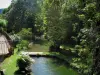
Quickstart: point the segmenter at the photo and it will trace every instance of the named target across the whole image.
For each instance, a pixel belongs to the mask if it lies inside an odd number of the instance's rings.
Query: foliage
[[[24,51],[28,49],[29,41],[25,40],[21,40],[16,46],[18,48],[18,52],[19,51],[25,50]]]
[[[57,44],[61,45],[59,44],[62,44],[63,41],[63,44],[65,40],[67,42],[71,40],[70,38],[72,37],[70,36],[74,33],[71,31],[73,28],[72,26],[74,23],[73,19],[76,18],[76,17],[73,12],[77,12],[75,11],[69,11],[73,9],[75,10],[77,8],[76,4],[78,3],[74,1],[74,3],[70,1],[68,1],[68,2],[64,0],[65,1],[58,0],[54,0],[52,1],[48,0],[44,0],[42,5],[41,3],[40,5],[41,11],[42,12],[38,14],[41,18],[42,16],[43,21],[40,21],[40,24],[42,24],[41,27],[44,32],[44,37],[52,42],[54,42],[55,46]],[[74,6],[72,9],[67,9],[68,7],[71,8],[71,4],[70,6],[71,2],[73,6],[75,5],[75,9]]]
[[[13,75],[14,75],[14,73],[18,68],[16,66],[17,58],[18,60],[19,56],[16,52],[17,52],[17,49],[14,49],[14,55],[11,56],[7,58],[2,62],[2,66],[1,67],[2,69],[6,69],[5,72],[6,75],[10,75],[8,74]]]
[[[22,30],[16,34],[19,36],[20,36],[21,39],[31,40],[32,38],[32,34],[31,30],[32,32],[31,28],[27,28],[26,30],[26,28],[22,28]]]
[[[7,25],[7,20],[3,19],[0,19],[0,27],[6,27]]]
[[[84,48],[88,50],[90,52],[86,55],[88,56],[92,55],[91,56],[92,61],[88,61],[90,62],[87,61],[88,66],[94,65],[96,64],[93,64],[98,62],[94,61],[93,62],[93,58],[95,58],[95,54],[96,48],[100,48],[100,45],[98,43],[100,38],[98,37],[99,35],[99,30],[98,32],[99,28],[99,14],[98,16],[99,12],[98,5],[99,1],[89,1],[85,2],[85,4],[83,8],[82,7],[81,12],[84,12],[80,14],[83,15],[84,19],[81,19],[83,23],[84,27],[83,25],[83,28],[80,29],[80,34],[79,32],[78,37],[82,38],[80,40],[80,45]],[[93,70],[93,66],[91,72],[89,69],[90,74],[96,74],[92,72],[97,72],[96,69],[97,71],[97,67],[95,67],[95,71]],[[99,39],[98,40],[98,41],[95,40]],[[87,58],[90,59],[89,57]],[[92,63],[90,64],[88,63]]]
[[[89,62],[86,60],[89,59],[93,59],[92,57],[96,48],[100,48],[99,42],[98,44],[100,38],[99,37],[99,23],[100,25],[99,18],[99,1],[91,1],[85,0],[87,1],[79,0],[62,0],[64,1],[58,0],[54,0],[52,1],[48,0],[44,0],[43,3],[43,5],[41,7],[41,13],[43,20],[44,36],[45,34],[46,38],[52,41],[54,45],[59,46],[62,44],[70,44],[70,43],[75,45],[75,47],[77,49],[76,52],[80,57],[80,59],[83,59],[84,61],[80,61],[88,67],[92,65],[93,61],[89,61]],[[91,71],[87,67],[88,73]],[[91,58],[87,57],[90,56],[91,56]],[[76,47],[76,46],[80,46],[78,47]],[[84,62],[85,60],[87,62]],[[89,64],[90,63],[92,64]]]
[[[19,44],[17,43],[21,40],[20,36],[19,36],[16,34],[11,34],[10,37],[12,40],[14,44],[14,45]]]
[[[42,29],[44,33],[44,37],[50,41],[51,41],[52,45],[56,46],[56,48],[60,47],[63,44],[68,45],[70,44],[75,46],[75,50],[76,52],[82,60],[79,61],[84,65],[87,66],[87,69],[85,68],[86,69],[88,74],[90,71],[88,67],[92,65],[92,62],[93,61],[87,61],[89,59],[93,59],[92,56],[92,49],[93,51],[94,47],[97,47],[96,41],[97,39],[99,40],[96,26],[95,27],[96,23],[94,22],[97,22],[96,19],[99,21],[99,12],[96,11],[96,5],[97,5],[95,1],[91,1],[85,0],[87,1],[81,0],[51,0],[53,1],[47,0],[43,0],[43,1],[40,5],[41,12],[36,16],[40,17],[39,16],[43,18],[37,21],[40,21],[38,22],[41,26]],[[44,19],[43,20],[43,21],[40,20]],[[82,61],[83,59],[84,61]],[[85,60],[86,62],[84,62]],[[91,64],[89,64],[90,62]],[[80,69],[82,69],[81,67]]]
[[[18,66],[20,71],[29,71],[30,70],[31,62],[29,57],[27,56],[23,56],[23,55],[18,59],[17,60],[17,66]]]
[[[25,40],[27,40],[33,38],[34,40],[36,36],[40,37],[43,36],[43,38],[47,39],[51,44],[51,48],[53,48],[57,50],[60,50],[60,48],[64,49],[65,48],[61,46],[63,45],[74,45],[74,52],[80,57],[78,58],[73,59],[73,63],[71,63],[83,73],[81,74],[89,74],[94,75],[92,74],[98,75],[98,72],[100,75],[100,72],[98,71],[100,68],[98,65],[100,64],[100,59],[98,59],[100,56],[100,15],[100,1],[98,0],[32,0],[26,1],[28,0],[16,0],[18,1],[13,0],[12,3],[12,5],[8,9],[4,11],[7,19],[8,21],[8,30],[14,30],[21,39],[22,41],[16,46],[19,50],[26,49],[29,42]],[[5,26],[5,22],[4,24],[1,20],[0,24]],[[29,5],[26,4],[30,3],[29,4]],[[36,10],[37,8],[37,12]],[[32,4],[33,3],[35,4]]]
[[[34,20],[31,20],[32,21],[31,24],[28,23],[29,20],[28,19],[31,15],[33,19],[34,19],[33,15],[34,13],[35,15],[36,9],[36,0],[27,0],[29,1],[25,0],[12,0],[11,6],[7,9],[4,10],[5,15],[7,20],[8,20],[8,24],[7,29],[8,27],[8,32],[12,32],[13,29],[15,32],[19,32],[22,28],[26,28],[29,27],[27,28],[34,26],[34,23]]]

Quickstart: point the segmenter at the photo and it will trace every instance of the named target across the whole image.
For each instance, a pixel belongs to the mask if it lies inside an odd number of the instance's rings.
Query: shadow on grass
[[[31,71],[24,71],[19,70],[15,71],[14,75],[31,75]]]
[[[48,41],[46,40],[36,39],[34,42],[34,44],[38,44],[43,45],[48,43]]]
[[[0,55],[0,63],[4,61],[5,59],[10,57],[10,54],[9,56],[7,55]]]

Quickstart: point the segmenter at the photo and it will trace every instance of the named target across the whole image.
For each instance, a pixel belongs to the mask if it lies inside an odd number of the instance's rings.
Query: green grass
[[[5,59],[2,64],[1,68],[5,70],[5,75],[14,75],[14,73],[18,68],[16,65],[17,59],[20,57],[18,53],[17,55],[17,49],[14,50],[14,55],[11,56]],[[60,58],[64,59],[68,58],[66,57],[63,55],[58,53],[52,52],[53,53],[48,52],[49,50],[49,46],[46,42],[46,44],[40,44],[36,43],[38,44],[33,44],[30,50],[27,51],[38,52],[43,52],[43,55],[52,55],[50,56],[55,55]],[[68,59],[66,60],[69,61]],[[67,49],[68,49],[68,48],[67,47]]]
[[[16,62],[18,57],[19,57],[18,54],[16,52],[14,53],[15,54],[5,59],[4,62],[3,62],[1,67],[2,69],[6,70],[4,71],[5,75],[14,75],[14,72],[19,68],[16,67]],[[15,50],[16,51],[16,50]]]
[[[30,52],[48,52],[49,50],[50,43],[46,40],[36,40],[38,41],[33,41],[35,42],[31,45],[29,50],[27,51]]]
[[[12,55],[4,60],[2,63],[2,66],[0,68],[3,69],[4,69],[4,71],[5,75],[14,75],[14,73],[18,68],[16,65],[17,59],[20,57],[18,53],[17,55],[17,49],[14,50],[14,55]],[[45,44],[33,44],[31,50],[27,50],[29,51],[38,52],[44,52],[45,53],[46,51],[46,54],[50,54],[48,52],[48,48],[47,44],[43,45]]]
[[[37,44],[33,44],[28,51],[31,52],[48,52],[49,50],[49,46],[45,45]]]

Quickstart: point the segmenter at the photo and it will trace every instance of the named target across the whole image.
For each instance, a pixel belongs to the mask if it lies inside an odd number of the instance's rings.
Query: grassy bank
[[[70,64],[72,61],[73,56],[66,56],[58,52],[48,52],[48,45],[46,45],[34,44],[34,47],[32,44],[32,50],[31,48],[32,52],[37,52],[35,51],[39,52],[43,52],[43,56],[55,56],[60,59],[66,61]],[[18,68],[16,65],[17,60],[20,56],[19,57],[19,53],[16,52],[19,50],[15,49],[14,51],[14,55],[10,56],[11,57],[6,58],[2,64],[2,67],[1,68],[5,70],[5,75],[14,75],[14,73]],[[39,55],[38,53],[37,56]],[[41,56],[41,55],[40,54],[40,56]]]
[[[19,56],[17,53],[17,49],[15,49],[14,55],[11,56],[5,59],[2,64],[1,68],[5,70],[4,71],[5,75],[14,75],[14,73],[18,68],[16,66],[16,62]]]
[[[49,50],[49,46],[47,45],[35,44],[33,44],[28,51],[31,52],[48,52]]]

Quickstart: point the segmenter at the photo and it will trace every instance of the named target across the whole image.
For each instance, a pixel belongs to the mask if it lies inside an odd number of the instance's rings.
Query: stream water
[[[32,57],[35,61],[33,65],[32,63],[32,73],[35,75],[80,75],[78,73],[69,66],[64,63],[64,62],[57,59],[52,58],[38,57],[40,58]]]

